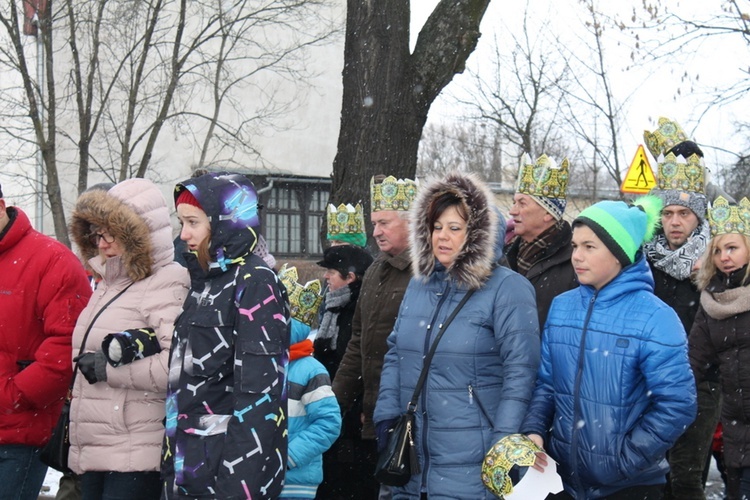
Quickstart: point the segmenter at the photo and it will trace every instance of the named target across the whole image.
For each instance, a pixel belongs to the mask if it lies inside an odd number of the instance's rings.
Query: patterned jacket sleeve
[[[235,299],[237,314],[234,324],[234,411],[228,426],[216,484],[217,498],[274,498],[281,492],[287,461],[287,401],[286,372],[290,339],[288,301],[285,289],[271,269],[260,266],[244,270],[245,274],[238,284]]]
[[[154,330],[155,336],[149,339],[157,343],[155,348],[160,350],[153,355],[135,359],[132,363],[119,366],[107,366],[107,384],[113,387],[122,387],[130,389],[158,392],[165,392],[167,385],[167,373],[169,362],[169,354],[175,320],[180,313],[188,291],[189,279],[185,270],[177,265],[169,265],[148,279],[151,281],[147,290],[143,292],[140,309],[148,326]]]

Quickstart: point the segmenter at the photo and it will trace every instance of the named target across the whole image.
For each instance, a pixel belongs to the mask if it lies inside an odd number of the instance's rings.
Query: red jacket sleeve
[[[11,379],[7,379],[0,387],[0,406],[4,409],[13,408],[17,410],[36,408],[42,408],[60,401],[67,391],[72,373],[71,356],[71,338],[78,316],[87,303],[92,291],[82,265],[74,254],[68,251],[61,251],[48,261],[45,269],[41,272],[36,301],[36,315],[42,320],[43,329],[41,342],[35,350],[31,364]]]

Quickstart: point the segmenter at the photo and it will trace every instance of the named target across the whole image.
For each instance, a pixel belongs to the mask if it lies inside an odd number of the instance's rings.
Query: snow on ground
[[[39,499],[54,499],[57,492],[58,491],[59,479],[63,474],[51,468],[49,468],[43,484],[42,489],[40,493]]]

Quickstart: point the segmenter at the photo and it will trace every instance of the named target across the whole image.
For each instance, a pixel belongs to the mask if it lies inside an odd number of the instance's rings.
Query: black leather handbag
[[[68,466],[68,453],[70,445],[69,436],[70,406],[70,398],[68,394],[65,401],[59,418],[53,430],[49,441],[42,449],[40,453],[40,460],[48,466],[61,472],[67,473],[71,472]]]
[[[64,473],[72,473],[68,466],[68,454],[70,446],[69,432],[71,397],[78,369],[78,361],[73,367],[73,373],[69,389],[64,402],[60,416],[52,432],[50,439],[40,452],[40,460],[45,464],[54,469]],[[80,350],[81,353],[85,347],[88,336],[95,322],[103,311],[125,292],[133,284],[131,283],[108,302],[99,310],[90,323],[84,335]]]
[[[475,290],[469,290],[448,318],[442,325],[426,357],[416,386],[405,413],[400,416],[395,424],[389,431],[386,447],[380,452],[376,466],[375,477],[382,484],[399,487],[407,484],[413,475],[421,471],[414,443],[416,403],[425,382],[427,373],[438,343],[446,329],[460,310],[472,295]]]

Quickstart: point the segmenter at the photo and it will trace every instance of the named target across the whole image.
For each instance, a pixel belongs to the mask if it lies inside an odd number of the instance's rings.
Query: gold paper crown
[[[743,234],[750,237],[750,201],[746,198],[742,198],[738,205],[730,205],[728,201],[720,195],[713,203],[711,208],[709,208],[707,217],[710,225],[711,235],[713,237],[724,234],[733,233]]]
[[[569,177],[569,162],[567,158],[563,159],[562,163],[559,168],[553,159],[543,155],[538,158],[534,164],[528,154],[524,154],[521,159],[518,181],[517,192],[534,196],[550,198],[565,199]]]
[[[308,282],[303,286],[298,281],[298,272],[296,267],[288,267],[285,263],[279,272],[279,278],[286,287],[290,303],[291,311],[291,317],[309,326],[311,326],[317,316],[320,305],[323,299],[321,294],[322,288],[320,280],[313,280]]]
[[[649,150],[655,159],[657,159],[679,143],[689,140],[686,134],[677,122],[661,116],[658,121],[658,129],[652,133],[644,130],[644,140]]]
[[[375,178],[373,177],[370,184],[371,198],[371,212],[391,210],[400,211],[408,211],[416,196],[418,183],[409,179],[397,179],[392,176],[388,176],[380,183],[375,183]]]
[[[681,156],[676,156],[670,152],[660,159],[658,165],[658,188],[662,190],[677,190],[705,194],[705,173],[702,159],[696,154],[692,154],[686,160]]]
[[[362,206],[358,203],[355,207],[350,204],[341,204],[337,207],[332,204],[328,204],[327,219],[328,235],[329,239],[336,239],[336,235],[343,234],[365,234],[365,225]]]
[[[543,451],[525,435],[517,434],[511,434],[497,441],[485,456],[482,466],[481,475],[484,485],[498,497],[503,498],[513,492],[513,484],[509,473],[514,466],[529,467],[536,462],[536,453]]]

